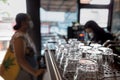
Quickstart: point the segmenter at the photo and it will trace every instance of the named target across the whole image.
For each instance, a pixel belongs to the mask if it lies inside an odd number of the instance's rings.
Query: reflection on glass
[[[108,9],[81,9],[80,12],[80,24],[83,25],[88,21],[91,20],[93,20],[97,22],[99,26],[103,27],[107,27],[108,17]]]
[[[102,5],[106,4],[110,4],[110,1],[112,0],[80,0],[80,3],[85,4],[104,4]]]

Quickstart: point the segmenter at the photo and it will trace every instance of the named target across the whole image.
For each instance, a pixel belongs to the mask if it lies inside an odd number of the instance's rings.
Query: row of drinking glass
[[[102,45],[96,44],[92,44],[89,46],[85,46],[84,43],[82,43],[78,41],[75,39],[71,39],[68,41],[68,45],[67,43],[63,43],[59,44],[58,45],[55,56],[56,56],[56,60],[58,63],[61,70],[63,70],[63,75],[64,79],[69,80],[97,80],[104,77],[105,76],[101,76],[102,73],[103,75],[104,70],[103,65],[109,65],[106,63],[110,62],[108,63],[112,63],[114,62],[113,57],[113,53],[111,49],[100,46]]]

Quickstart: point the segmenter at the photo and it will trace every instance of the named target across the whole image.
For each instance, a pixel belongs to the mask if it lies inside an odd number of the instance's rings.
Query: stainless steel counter
[[[47,68],[49,74],[51,78],[51,80],[63,80],[60,72],[57,64],[56,63],[54,53],[56,52],[53,50],[49,51],[48,49],[45,53],[45,56]]]

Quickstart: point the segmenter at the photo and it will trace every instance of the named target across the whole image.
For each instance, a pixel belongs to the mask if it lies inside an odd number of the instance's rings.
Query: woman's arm
[[[19,38],[15,39],[15,40],[13,44],[14,45],[14,49],[16,57],[17,60],[19,65],[25,70],[31,74],[37,77],[39,75],[43,73],[45,71],[41,70],[36,70],[32,68],[26,60],[25,57],[25,44],[22,38]]]

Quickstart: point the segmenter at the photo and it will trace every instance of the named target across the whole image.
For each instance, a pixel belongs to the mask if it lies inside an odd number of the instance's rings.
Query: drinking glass
[[[114,57],[113,50],[109,48],[103,47],[102,47],[98,49],[102,51],[103,57],[104,62],[110,64],[114,62]]]
[[[74,75],[76,71],[77,65],[79,61],[78,59],[67,58],[67,60],[64,68],[63,75],[64,79],[67,80],[73,80],[74,79]]]
[[[74,76],[74,80],[98,80],[98,67],[97,63],[94,62],[96,61],[93,61],[85,59],[82,59],[79,61],[79,65],[78,63],[77,68]]]
[[[59,64],[60,69],[62,69],[63,71],[65,63],[66,62],[66,58],[70,58],[69,57],[68,49],[64,49],[62,55],[60,59],[60,66]]]
[[[58,52],[57,50],[55,56],[56,56],[56,60],[59,64],[60,63],[60,59],[62,56],[63,51],[64,49],[64,45],[60,45],[59,50],[58,48]]]

